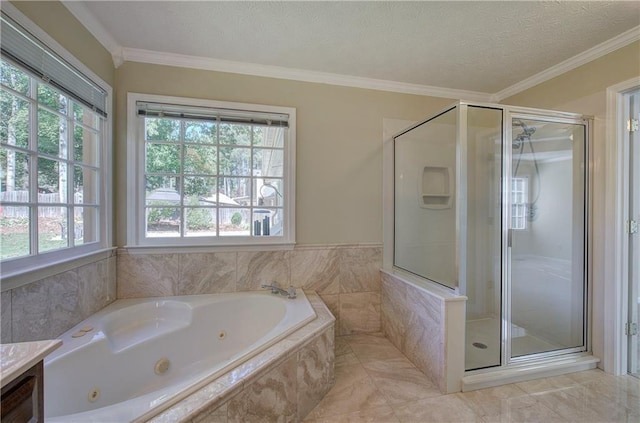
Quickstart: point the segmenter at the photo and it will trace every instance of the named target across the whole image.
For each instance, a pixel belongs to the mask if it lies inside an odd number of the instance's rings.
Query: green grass
[[[30,242],[28,233],[11,233],[7,234],[0,234],[0,259],[5,259],[9,258],[25,256],[29,254],[29,244]],[[67,247],[67,240],[59,239],[53,239],[60,236],[57,234],[48,233],[39,235],[39,251],[44,252],[61,248]]]

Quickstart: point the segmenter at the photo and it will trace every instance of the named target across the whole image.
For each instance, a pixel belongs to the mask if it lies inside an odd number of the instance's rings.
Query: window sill
[[[17,288],[45,278],[51,276],[67,271],[114,256],[116,247],[110,247],[88,253],[69,259],[62,260],[44,265],[39,267],[34,267],[24,270],[13,272],[9,274],[2,273],[2,278],[0,286],[1,291],[5,291]]]
[[[187,246],[183,245],[143,246],[127,246],[121,248],[130,254],[152,254],[181,253],[200,253],[223,252],[261,251],[293,250],[296,243],[288,242],[282,243],[259,244],[253,245],[235,245],[231,244],[225,245],[215,245]]]

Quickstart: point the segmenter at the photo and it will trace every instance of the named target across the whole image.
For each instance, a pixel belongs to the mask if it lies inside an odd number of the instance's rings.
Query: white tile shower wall
[[[14,289],[2,292],[2,317],[1,338],[2,343],[34,341],[55,338],[116,299],[116,256],[114,252],[110,257],[66,271]]]
[[[276,282],[285,287],[290,285],[316,291],[321,297],[336,318],[336,334],[341,335],[380,331],[380,270],[382,266],[382,248],[378,245],[347,245],[329,246],[316,245],[300,247],[287,251],[145,254],[131,253],[124,249],[119,250],[117,271],[118,281],[117,298],[125,298],[181,295],[258,290],[261,284]]]

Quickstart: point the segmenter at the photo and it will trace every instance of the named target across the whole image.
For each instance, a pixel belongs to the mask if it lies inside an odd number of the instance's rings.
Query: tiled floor
[[[640,381],[629,376],[614,377],[597,370],[588,371],[464,393],[441,395],[435,386],[418,370],[382,335],[362,334],[336,337],[336,382],[334,387],[307,417],[305,423],[354,423],[363,422],[380,423],[403,422],[418,423],[441,422],[570,422],[640,422]]]

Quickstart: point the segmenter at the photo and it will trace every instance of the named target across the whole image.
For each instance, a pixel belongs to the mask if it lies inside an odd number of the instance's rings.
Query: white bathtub
[[[49,422],[124,422],[151,416],[212,381],[218,376],[267,348],[316,317],[315,312],[301,291],[294,300],[264,292],[185,296],[161,298],[118,300],[62,335],[63,345],[45,360],[45,419]],[[72,334],[94,327],[82,337],[73,338]],[[170,365],[164,373],[161,368],[166,359]]]

